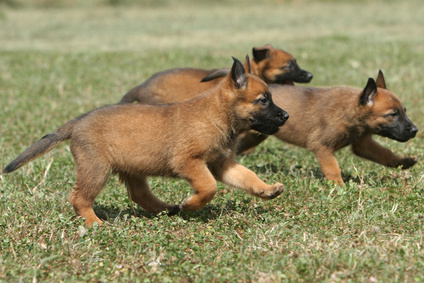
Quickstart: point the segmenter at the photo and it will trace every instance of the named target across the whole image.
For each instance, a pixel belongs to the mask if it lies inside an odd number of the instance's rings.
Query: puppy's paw
[[[407,169],[411,167],[417,163],[418,159],[416,156],[411,156],[413,157],[407,157],[400,160],[399,165],[400,167],[401,165],[401,169]]]
[[[177,214],[181,209],[180,205],[175,205],[171,206],[171,207],[167,209],[168,213],[167,215],[169,216],[173,216]]]
[[[273,188],[273,190],[270,190],[267,196],[265,196],[269,199],[271,199],[275,198],[281,194],[285,188],[286,187],[282,184],[280,183],[276,183],[272,186]]]

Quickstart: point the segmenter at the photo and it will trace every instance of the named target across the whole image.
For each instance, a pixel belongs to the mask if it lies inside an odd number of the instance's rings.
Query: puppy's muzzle
[[[305,82],[310,82],[312,80],[313,76],[313,74],[309,72],[306,72],[305,77],[304,75],[305,79]]]
[[[279,111],[277,114],[276,120],[279,125],[280,126],[284,125],[284,124],[289,118],[289,114],[287,112],[283,111]]]
[[[414,125],[408,129],[410,133],[411,138],[414,138],[416,135],[418,131],[418,128]]]

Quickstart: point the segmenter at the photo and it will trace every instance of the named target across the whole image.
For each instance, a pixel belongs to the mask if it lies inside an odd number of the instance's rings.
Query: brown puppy
[[[228,75],[230,69],[221,69],[209,70],[189,68],[178,68],[161,72],[156,74],[140,85],[132,89],[121,99],[120,104],[136,102],[153,105],[157,104],[179,102],[189,99],[215,86]],[[292,55],[280,49],[275,49],[269,44],[259,48],[253,48],[253,57],[250,62],[252,73],[262,79],[267,83],[286,84],[292,84],[292,82],[308,82],[313,78],[312,74],[301,69],[297,64]],[[200,83],[203,79],[204,83]]]
[[[92,209],[93,202],[104,186],[111,172],[117,174],[126,185],[132,200],[148,211],[154,213],[167,210],[171,215],[181,210],[197,210],[205,206],[216,194],[216,179],[228,185],[245,190],[254,195],[264,199],[271,199],[279,195],[283,189],[283,184],[267,185],[252,172],[235,161],[234,156],[236,140],[239,134],[251,128],[266,134],[275,134],[288,118],[288,114],[273,103],[267,85],[258,77],[248,74],[239,60],[235,59],[230,74],[217,87],[188,101],[176,104],[156,106],[135,104],[106,106],[87,113],[65,124],[52,133],[45,136],[27,149],[4,169],[4,173],[12,172],[28,162],[50,150],[61,142],[70,139],[72,152],[76,165],[76,182],[69,199],[77,215],[86,218],[86,225],[90,227],[95,222],[102,223]],[[166,176],[183,178],[189,182],[195,192],[180,205],[172,205],[164,202],[155,197],[150,190],[146,180],[147,176]]]
[[[375,134],[393,139],[401,142],[405,142],[414,137],[419,129],[408,119],[405,109],[398,97],[386,88],[385,80],[382,72],[380,71],[376,82],[370,77],[364,90],[348,87],[316,88],[270,85],[269,88],[273,96],[274,102],[290,113],[290,118],[284,126],[274,136],[283,141],[306,148],[314,153],[326,178],[343,184],[341,172],[334,154],[338,150],[350,144],[354,154],[389,167],[401,167],[406,170],[417,162],[417,157],[407,157],[403,158],[396,155],[390,150],[378,144],[371,136]],[[268,137],[257,132],[251,131],[241,138],[238,148],[238,153],[250,150]]]

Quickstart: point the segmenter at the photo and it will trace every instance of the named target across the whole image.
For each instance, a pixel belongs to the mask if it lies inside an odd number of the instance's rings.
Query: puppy
[[[274,104],[267,86],[261,79],[250,74],[236,58],[229,74],[218,86],[186,102],[174,104],[157,106],[135,104],[106,106],[82,115],[66,123],[53,132],[45,136],[27,149],[6,167],[3,172],[9,173],[47,152],[63,141],[70,139],[70,146],[76,165],[76,181],[69,199],[77,215],[84,217],[88,227],[92,226],[94,222],[103,223],[95,214],[92,207],[95,199],[105,185],[110,173],[118,174],[120,179],[126,186],[133,201],[148,211],[154,213],[165,211],[174,214],[181,210],[195,210],[203,208],[216,194],[216,180],[240,189],[264,199],[271,199],[279,195],[283,189],[283,185],[279,183],[269,185],[260,180],[256,174],[239,164],[234,159],[236,140],[240,134],[250,129],[269,135],[276,133],[288,118],[288,114]],[[163,176],[183,178],[193,187],[194,193],[179,205],[171,205],[160,200],[152,194],[146,180],[148,176]]]
[[[178,68],[164,71],[156,74],[140,85],[132,89],[121,99],[120,104],[131,103],[135,101],[140,103],[153,105],[157,104],[179,102],[189,99],[219,84],[228,74],[231,69],[219,69],[209,70],[190,68]],[[268,44],[260,48],[252,48],[253,57],[250,61],[252,74],[256,75],[262,79],[267,83],[286,84],[292,84],[292,82],[301,82],[305,83],[310,82],[313,76],[311,73],[301,69],[292,55],[280,49],[276,49]]]
[[[305,87],[270,85],[269,88],[277,105],[282,106],[290,113],[290,119],[274,136],[283,141],[306,148],[314,153],[326,178],[342,184],[341,171],[335,157],[335,152],[344,147],[350,145],[354,154],[389,167],[401,167],[406,170],[417,162],[417,157],[399,157],[389,149],[380,145],[372,138],[374,134],[390,138],[401,142],[405,142],[414,137],[419,129],[406,116],[406,110],[397,96],[387,89],[383,73],[380,70],[376,82],[371,77],[363,90],[350,87],[310,88]],[[250,131],[242,136],[237,149],[238,153],[248,152],[268,137],[255,131]]]

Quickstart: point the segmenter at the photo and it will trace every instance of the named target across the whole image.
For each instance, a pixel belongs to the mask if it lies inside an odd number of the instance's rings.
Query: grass
[[[130,202],[123,186],[113,177],[95,204],[95,212],[110,223],[104,228],[83,229],[82,220],[76,217],[66,198],[74,183],[74,163],[67,143],[11,174],[0,176],[0,281],[77,281],[238,282],[322,281],[333,282],[408,282],[424,280],[423,219],[423,130],[424,122],[422,64],[424,59],[423,8],[419,1],[266,1],[262,4],[251,1],[236,6],[233,1],[199,3],[187,0],[176,3],[164,1],[159,5],[146,1],[139,5],[132,3],[113,7],[96,2],[64,2],[62,6],[36,5],[0,5],[0,106],[0,169],[5,166],[30,144],[70,119],[99,106],[115,103],[131,88],[158,71],[179,66],[211,68],[231,65],[231,55],[241,58],[254,47],[268,43],[291,52],[298,60],[299,65],[315,74],[311,85],[318,86],[341,84],[364,87],[369,76],[375,77],[379,68],[384,71],[388,87],[402,98],[411,119],[421,129],[416,138],[404,144],[378,137],[379,142],[401,155],[416,155],[421,161],[407,172],[388,168],[357,158],[347,148],[338,152],[337,157],[347,185],[337,188],[325,181],[312,154],[304,150],[270,138],[248,156],[240,157],[239,161],[270,183],[277,181],[286,184],[287,189],[278,199],[267,202],[220,185],[216,198],[201,211],[180,214],[173,217],[151,216]],[[178,203],[191,193],[190,188],[181,180],[154,178],[149,181],[156,195],[169,202]]]

